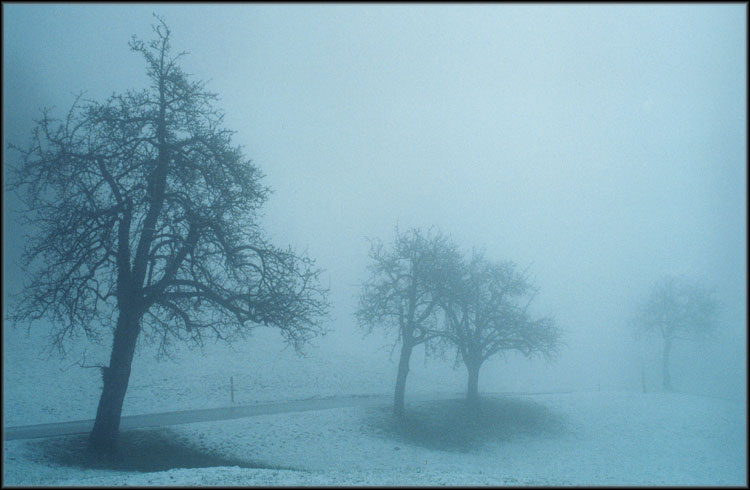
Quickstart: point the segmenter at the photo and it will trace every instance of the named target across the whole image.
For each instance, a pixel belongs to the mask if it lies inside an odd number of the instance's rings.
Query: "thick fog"
[[[537,311],[553,315],[565,334],[565,345],[553,365],[511,356],[482,373],[480,389],[500,389],[508,379],[527,379],[540,387],[640,390],[639,352],[630,321],[634,307],[663,274],[684,274],[715,287],[721,306],[721,325],[713,342],[675,346],[673,374],[680,390],[744,399],[746,379],[747,272],[746,5],[400,5],[123,5],[3,4],[3,85],[4,170],[15,161],[7,143],[26,144],[39,109],[46,106],[62,117],[79,91],[96,100],[147,84],[143,60],[126,46],[132,34],[150,40],[154,12],[163,16],[172,31],[174,52],[189,51],[181,66],[219,95],[227,128],[237,131],[234,139],[265,173],[264,183],[274,191],[263,210],[263,227],[275,244],[307,252],[325,272],[322,281],[331,288],[330,334],[315,341],[315,348],[346,350],[364,356],[386,356],[394,339],[376,333],[365,338],[354,317],[358,289],[365,278],[370,238],[391,242],[396,229],[436,226],[466,250],[483,247],[489,257],[528,266],[539,291]],[[17,264],[26,231],[14,222],[15,196],[3,192],[4,294],[18,290],[22,278]]]

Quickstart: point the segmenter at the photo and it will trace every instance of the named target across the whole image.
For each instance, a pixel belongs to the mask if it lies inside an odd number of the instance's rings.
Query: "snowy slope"
[[[304,358],[285,346],[275,331],[259,329],[249,339],[230,345],[212,343],[205,345],[203,352],[182,347],[171,359],[156,361],[156,346],[143,343],[137,351],[123,410],[124,415],[229,406],[231,402],[230,377],[234,379],[234,403],[241,404],[342,395],[391,394],[395,380],[397,353],[393,361],[389,360],[390,349],[379,348],[377,339],[372,342],[374,347],[366,354],[338,349],[324,338],[307,349]],[[82,342],[64,358],[41,356],[45,340],[42,329],[32,330],[30,336],[21,330],[8,329],[3,332],[4,394],[3,410],[5,425],[12,426],[94,418],[101,389],[99,369],[80,367],[75,363],[85,358],[85,365],[107,364],[110,345],[106,342],[99,346]],[[425,361],[418,351],[414,353],[407,386],[407,395],[425,393],[458,394],[465,390],[466,376],[463,369],[453,370],[451,362]],[[481,389],[488,391],[542,391],[551,387],[502,376],[502,370],[493,377],[493,364],[489,362],[482,372]]]
[[[227,456],[259,461],[293,470],[227,468],[181,469],[150,473],[133,473],[53,467],[34,461],[38,441],[5,441],[5,484],[17,485],[416,485],[746,485],[746,465],[745,412],[742,404],[716,399],[676,394],[646,394],[619,392],[594,392],[512,397],[512,403],[541,407],[552,417],[564,421],[560,431],[550,432],[532,430],[500,438],[467,450],[437,449],[391,437],[377,422],[387,415],[387,409],[344,408],[312,412],[269,415],[229,421],[188,424],[171,428],[176,437]]]
[[[687,395],[603,390],[562,394],[505,396],[511,410],[501,416],[510,432],[466,450],[436,447],[395,436],[384,427],[389,410],[357,407],[263,416],[227,421],[170,426],[171,433],[188,444],[230,457],[261,462],[290,470],[223,467],[135,473],[52,466],[40,458],[39,440],[4,442],[4,484],[19,485],[523,485],[746,485],[746,402]],[[384,350],[365,356],[320,347],[301,358],[283,348],[272,333],[259,333],[252,340],[232,346],[207,345],[204,354],[182,350],[174,360],[155,362],[152,348],[146,346],[135,360],[124,414],[224,406],[230,405],[229,376],[234,377],[236,403],[296,399],[317,396],[391,393],[396,368]],[[100,387],[96,369],[68,368],[82,353],[73,353],[66,360],[37,358],[33,353],[41,340],[37,333],[29,337],[4,331],[4,422],[6,426],[93,418]],[[407,405],[413,410],[422,407],[413,401],[414,395],[427,393],[460,395],[465,385],[465,372],[450,370],[450,363],[421,362],[418,358],[413,362],[407,389]],[[484,393],[518,390],[529,382],[506,379],[488,365],[479,386]],[[560,424],[555,431],[538,430],[515,419],[529,412]],[[105,362],[107,345],[98,349],[87,347],[86,364]],[[545,391],[548,387],[541,383],[529,386],[529,391]],[[425,410],[436,413],[435,407],[424,404]]]

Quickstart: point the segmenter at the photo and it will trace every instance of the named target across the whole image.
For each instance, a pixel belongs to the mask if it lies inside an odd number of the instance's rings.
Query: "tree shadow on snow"
[[[259,462],[226,457],[204,448],[199,448],[166,429],[140,429],[121,432],[117,453],[113,456],[105,455],[90,450],[88,446],[88,434],[84,434],[46,439],[38,442],[42,457],[46,463],[90,469],[100,469],[126,471],[151,472],[182,468],[202,468],[222,466],[236,466],[244,468],[279,469],[293,469],[269,465]]]
[[[478,409],[469,407],[464,399],[445,400],[421,403],[407,408],[404,420],[399,420],[393,415],[391,407],[372,413],[367,425],[371,431],[382,436],[431,449],[466,452],[477,449],[489,442],[498,441],[509,441],[525,437],[554,437],[563,433],[565,426],[563,418],[541,405],[530,400],[518,399],[505,397],[493,398],[481,398]]]

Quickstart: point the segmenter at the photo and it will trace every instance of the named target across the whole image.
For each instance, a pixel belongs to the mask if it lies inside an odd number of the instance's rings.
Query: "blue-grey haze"
[[[146,84],[142,59],[126,47],[132,33],[149,40],[154,12],[164,17],[173,32],[173,49],[190,51],[182,66],[219,94],[227,126],[262,170],[273,192],[262,221],[275,243],[305,250],[327,271],[323,281],[331,286],[333,332],[317,344],[340,344],[364,351],[381,339],[362,339],[353,315],[358,285],[365,277],[369,237],[390,240],[396,228],[438,226],[465,247],[484,247],[490,257],[529,265],[540,290],[537,308],[554,314],[567,333],[567,345],[553,373],[561,384],[637,389],[636,351],[627,318],[655,279],[666,272],[690,275],[715,286],[724,306],[722,333],[711,347],[688,346],[675,358],[684,368],[702,366],[689,387],[744,396],[746,375],[747,5],[737,4],[530,4],[420,5],[200,4],[3,4],[4,167],[14,163],[7,142],[25,143],[39,108],[53,105],[61,116],[80,89],[93,100]],[[14,197],[4,192],[4,282],[6,294],[19,288],[21,276],[16,265],[24,235],[8,213],[18,205]],[[511,364],[505,377],[529,364]]]

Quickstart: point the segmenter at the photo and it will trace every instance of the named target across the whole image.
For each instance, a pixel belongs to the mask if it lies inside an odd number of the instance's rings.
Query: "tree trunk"
[[[402,346],[399,363],[395,390],[394,403],[394,414],[398,417],[403,419],[404,415],[405,401],[405,391],[406,381],[409,369],[409,363],[412,350],[412,346],[405,343]]]
[[[102,369],[103,388],[98,407],[95,422],[90,435],[90,447],[96,451],[112,454],[116,451],[122,409],[125,395],[127,390],[136,343],[140,328],[139,321],[121,311],[114,334],[112,351],[109,366]]]
[[[470,406],[476,408],[479,402],[478,387],[479,372],[481,363],[477,362],[470,362],[466,364],[468,375],[467,401]]]
[[[665,339],[662,362],[663,388],[666,391],[672,391],[671,377],[669,371],[669,357],[671,349],[672,343],[672,339]]]

